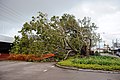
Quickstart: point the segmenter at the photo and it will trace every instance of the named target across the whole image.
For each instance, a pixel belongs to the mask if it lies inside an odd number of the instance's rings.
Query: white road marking
[[[51,68],[52,68],[56,66],[51,66]]]
[[[43,72],[47,72],[47,69],[43,71]]]

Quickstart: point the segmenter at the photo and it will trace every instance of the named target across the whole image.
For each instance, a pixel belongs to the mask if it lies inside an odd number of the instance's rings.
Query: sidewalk
[[[119,56],[114,55],[107,53],[101,53],[100,55],[104,56],[108,56],[120,58]]]

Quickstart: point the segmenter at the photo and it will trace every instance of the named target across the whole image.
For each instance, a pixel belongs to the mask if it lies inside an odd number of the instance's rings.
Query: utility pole
[[[98,42],[99,50],[99,54],[100,52],[100,44],[101,38],[100,37],[100,33],[98,33],[99,40]]]
[[[100,45],[101,42],[101,38],[99,41],[99,53],[100,51],[101,45],[100,47],[101,43]]]
[[[104,42],[104,53],[105,51],[105,44],[106,46],[105,41],[102,41]]]
[[[116,37],[116,46],[118,49],[118,41]]]
[[[112,40],[113,51],[113,55],[114,55],[115,45],[114,44],[114,40]]]

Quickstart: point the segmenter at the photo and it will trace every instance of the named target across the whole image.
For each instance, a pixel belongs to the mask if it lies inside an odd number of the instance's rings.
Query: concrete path
[[[0,80],[120,80],[120,74],[103,73],[87,72],[85,72],[72,70],[62,69],[54,66],[55,63],[39,63],[25,62],[21,62],[5,61],[0,61]]]
[[[119,56],[114,55],[107,53],[101,53],[100,55],[104,56],[108,56],[120,58]]]

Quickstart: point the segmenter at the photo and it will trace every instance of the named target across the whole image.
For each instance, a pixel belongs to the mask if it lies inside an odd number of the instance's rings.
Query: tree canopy
[[[95,31],[97,28],[95,24],[91,22],[91,18],[87,17],[82,18],[84,19],[79,19],[77,20],[74,15],[66,14],[61,15],[63,16],[54,16],[49,19],[48,20],[47,14],[40,12],[39,11],[38,16],[35,17],[33,16],[31,21],[25,23],[20,31],[17,31],[23,36],[15,36],[14,46],[12,48],[11,52],[13,53],[17,53],[34,54],[39,55],[47,53],[54,53],[56,52],[60,54],[66,54],[68,51],[68,49],[73,51],[77,53],[80,53],[80,51],[83,45],[86,45],[92,47],[96,45],[96,42],[100,39]]]

